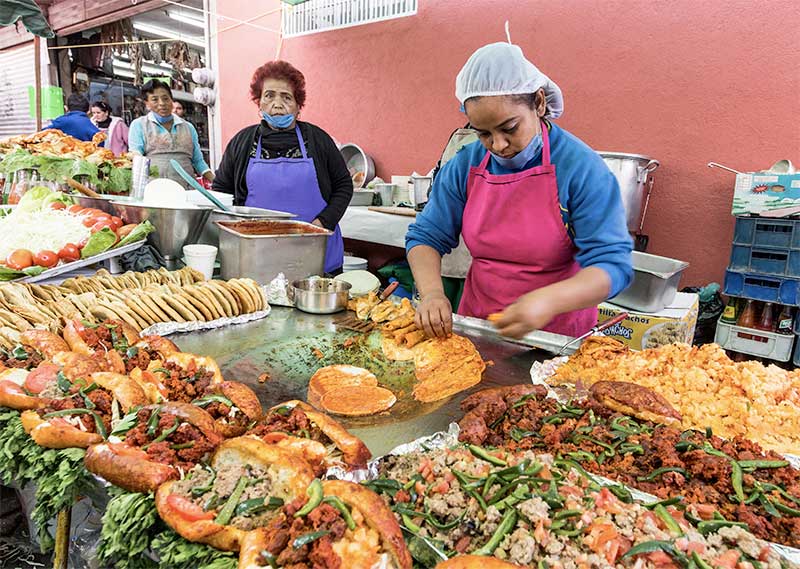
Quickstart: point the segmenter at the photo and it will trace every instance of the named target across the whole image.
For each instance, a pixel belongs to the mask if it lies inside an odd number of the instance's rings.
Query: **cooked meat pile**
[[[95,384],[83,387],[74,384],[70,391],[76,394],[69,397],[53,399],[49,400],[47,406],[37,410],[38,414],[43,417],[50,414],[70,409],[83,410],[89,410],[90,413],[72,415],[68,414],[61,417],[66,421],[72,423],[82,430],[100,434],[104,436],[110,431],[111,427],[113,394],[105,388],[100,387]],[[105,433],[100,432],[95,416],[101,420]]]
[[[140,409],[137,414],[137,425],[125,434],[125,442],[130,445],[143,448],[151,460],[170,465],[186,470],[190,469],[209,453],[214,450],[215,446],[198,428],[182,420],[174,414],[167,412],[161,412],[157,409]],[[153,413],[158,413],[157,422],[151,420]]]
[[[195,399],[203,395],[207,387],[211,384],[214,374],[203,367],[198,368],[196,362],[192,361],[185,368],[173,362],[166,362],[161,369],[170,372],[163,381],[168,392],[166,396],[166,400],[190,403]]]
[[[247,434],[262,437],[270,433],[283,432],[294,436],[311,439],[327,445],[332,442],[308,417],[298,406],[291,409],[287,407],[280,407],[271,412],[257,423]]]
[[[0,348],[0,370],[4,366],[8,368],[16,368],[28,370],[35,369],[44,359],[41,353],[31,347],[20,345],[11,351]]]
[[[464,442],[506,447],[511,450],[533,450],[550,453],[578,464],[587,471],[604,476],[665,499],[680,496],[686,504],[694,504],[699,517],[710,518],[717,512],[727,519],[745,523],[757,537],[800,548],[800,473],[779,455],[741,437],[725,440],[708,432],[684,431],[618,414],[592,400],[579,405],[564,405],[546,397],[543,389],[525,385],[531,392],[520,397],[519,388],[504,391],[500,389],[477,393],[463,400],[462,409],[467,412],[461,422],[460,439]]]

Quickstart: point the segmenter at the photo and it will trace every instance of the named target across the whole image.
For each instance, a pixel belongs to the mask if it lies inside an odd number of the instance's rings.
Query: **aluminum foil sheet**
[[[176,333],[192,332],[215,329],[236,324],[241,324],[265,318],[270,314],[271,310],[270,304],[268,300],[267,287],[261,286],[260,288],[265,299],[265,309],[258,311],[237,316],[221,318],[209,321],[175,322],[167,322],[157,323],[141,331],[139,336],[153,335],[166,336]]]
[[[266,287],[266,294],[267,302],[271,305],[294,307],[294,303],[289,299],[287,291],[290,283],[284,273],[279,273],[276,278],[271,281]]]

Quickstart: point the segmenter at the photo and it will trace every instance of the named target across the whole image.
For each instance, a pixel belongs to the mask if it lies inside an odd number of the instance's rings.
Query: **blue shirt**
[[[66,134],[82,141],[91,141],[93,137],[99,130],[91,121],[85,112],[79,111],[70,111],[65,114],[52,120],[50,125],[45,129],[56,129],[60,130]]]
[[[147,115],[137,118],[131,123],[129,131],[129,151],[136,154],[145,155],[146,142],[145,137],[145,121],[149,121],[157,125],[157,128],[166,133],[167,129],[156,120],[151,111]],[[194,168],[197,173],[201,175],[211,170],[205,161],[202,154],[196,129],[191,123],[173,114],[173,120],[171,134],[177,134],[177,127],[181,124],[186,124],[191,134],[193,148],[191,160]]]
[[[553,124],[549,134],[552,163],[556,165],[558,194],[563,220],[577,249],[576,260],[582,268],[599,267],[609,275],[611,283],[610,299],[629,286],[633,276],[631,257],[632,241],[627,230],[626,216],[617,181],[600,156],[579,139]],[[467,180],[470,167],[479,166],[487,151],[479,141],[463,147],[439,172],[432,187],[429,202],[409,228],[406,237],[407,252],[417,245],[428,245],[444,256],[458,245],[466,199]],[[489,173],[499,175],[515,173],[499,166],[492,157],[488,164]],[[541,151],[521,169],[528,169],[542,164]]]

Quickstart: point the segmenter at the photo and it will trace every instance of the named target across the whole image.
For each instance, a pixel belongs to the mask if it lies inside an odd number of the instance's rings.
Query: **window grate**
[[[294,5],[282,3],[282,28],[284,37],[295,37],[320,32],[344,28],[414,15],[417,13],[418,0],[309,0],[300,4]]]

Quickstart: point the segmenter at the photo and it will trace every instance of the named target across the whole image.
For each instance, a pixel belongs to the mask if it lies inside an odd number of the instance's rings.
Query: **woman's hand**
[[[446,337],[450,335],[452,331],[452,307],[450,302],[443,292],[432,292],[424,297],[417,307],[416,311],[415,322],[418,327],[422,328],[425,333],[428,337]]]
[[[553,310],[553,301],[547,289],[540,289],[521,296],[517,301],[504,310],[499,320],[494,323],[501,335],[513,338],[519,338],[533,330],[540,330],[549,324],[558,313]]]

